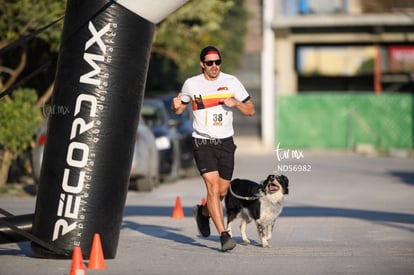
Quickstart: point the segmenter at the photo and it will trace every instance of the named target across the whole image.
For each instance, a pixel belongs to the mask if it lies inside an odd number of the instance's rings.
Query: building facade
[[[275,0],[274,20],[272,24],[275,40],[275,81],[277,95],[293,94],[309,91],[375,91],[410,92],[414,91],[414,2],[406,0]]]

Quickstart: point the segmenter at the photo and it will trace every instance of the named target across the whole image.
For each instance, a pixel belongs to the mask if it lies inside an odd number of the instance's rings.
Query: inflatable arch
[[[47,137],[33,222],[32,235],[57,249],[52,250],[36,242],[32,242],[32,250],[35,256],[49,258],[70,258],[75,245],[79,245],[86,259],[89,255],[94,233],[100,233],[105,258],[115,258],[129,181],[129,173],[141,105],[143,98],[150,53],[155,25],[172,12],[184,4],[187,0],[121,0],[117,1],[99,0],[68,0],[66,9],[54,90],[51,103],[54,111],[49,114]]]

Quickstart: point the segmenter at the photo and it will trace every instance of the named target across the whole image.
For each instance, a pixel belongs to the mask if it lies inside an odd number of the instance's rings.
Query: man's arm
[[[223,104],[230,108],[234,107],[238,109],[243,115],[249,116],[253,116],[255,113],[255,108],[253,103],[250,99],[244,102],[241,102],[237,100],[234,98],[227,98],[223,100]]]
[[[171,106],[170,106],[172,111],[177,115],[178,115],[182,114],[187,106],[187,104],[183,104],[181,98],[181,93],[180,93],[175,97],[174,97],[172,101]]]

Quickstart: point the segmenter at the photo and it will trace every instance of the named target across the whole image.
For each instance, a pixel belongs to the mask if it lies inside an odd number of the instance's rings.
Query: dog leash
[[[255,194],[255,195],[250,197],[246,196],[241,196],[234,193],[231,187],[231,185],[230,183],[229,189],[231,194],[235,197],[242,200],[257,200],[262,196],[260,195]]]

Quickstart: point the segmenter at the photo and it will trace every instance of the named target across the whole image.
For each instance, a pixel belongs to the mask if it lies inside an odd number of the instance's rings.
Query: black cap
[[[221,58],[221,57],[220,53],[218,49],[212,46],[208,46],[206,47],[201,50],[200,57],[200,61],[204,61],[205,56],[209,54],[214,53],[214,52],[218,54],[220,58]]]

